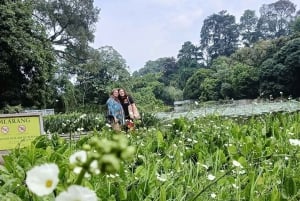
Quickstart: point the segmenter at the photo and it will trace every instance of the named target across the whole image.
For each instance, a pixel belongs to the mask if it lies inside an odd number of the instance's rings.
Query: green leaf
[[[5,201],[22,201],[22,199],[20,197],[13,193],[9,192],[5,195]]]
[[[159,200],[162,201],[166,201],[166,190],[164,186],[161,186],[160,189],[160,195]]]
[[[164,147],[164,141],[163,134],[159,131],[157,131],[156,136],[158,147],[160,148]]]
[[[232,155],[236,155],[237,153],[237,148],[234,146],[229,146],[228,148],[228,152]]]
[[[283,182],[283,186],[285,194],[289,197],[290,197],[296,194],[297,192],[296,184],[293,178],[289,177],[285,177]]]
[[[247,167],[248,166],[248,162],[245,157],[240,157],[238,160],[238,161],[243,167]]]
[[[124,184],[120,184],[119,187],[119,194],[120,200],[127,200],[127,193],[126,186]]]
[[[280,201],[280,193],[276,187],[274,188],[273,189],[271,193],[271,201]]]

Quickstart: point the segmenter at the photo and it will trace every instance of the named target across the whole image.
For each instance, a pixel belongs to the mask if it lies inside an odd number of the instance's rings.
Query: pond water
[[[156,117],[162,119],[173,119],[181,117],[193,118],[203,116],[211,115],[232,116],[249,116],[267,113],[274,112],[282,112],[280,111],[291,112],[300,111],[300,102],[295,100],[285,101],[279,102],[258,102],[252,101],[254,102],[244,104],[234,103],[230,104],[201,106],[195,105],[187,111],[174,112],[162,112],[156,113]]]

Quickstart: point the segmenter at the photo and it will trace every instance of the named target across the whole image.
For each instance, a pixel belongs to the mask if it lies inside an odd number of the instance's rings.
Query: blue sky
[[[148,60],[155,60],[162,57],[176,57],[184,42],[190,41],[197,45],[199,44],[201,28],[205,19],[209,16],[222,10],[226,10],[231,14],[235,16],[237,21],[246,9],[255,10],[258,17],[259,15],[259,8],[264,4],[268,4],[276,2],[276,0],[95,0],[95,5],[101,9],[98,23],[96,24],[95,40],[92,46],[98,48],[107,45],[111,46],[120,53],[127,63],[130,73],[143,67]],[[297,0],[291,0],[295,5]]]

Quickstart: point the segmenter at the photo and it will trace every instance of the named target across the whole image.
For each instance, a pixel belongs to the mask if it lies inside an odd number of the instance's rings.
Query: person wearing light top
[[[121,126],[125,124],[125,117],[123,108],[118,97],[119,97],[119,94],[118,89],[113,89],[111,93],[109,98],[106,103],[107,104],[108,112],[108,117],[112,126],[114,130],[120,130],[120,128],[114,127],[115,124],[119,124],[119,126]]]

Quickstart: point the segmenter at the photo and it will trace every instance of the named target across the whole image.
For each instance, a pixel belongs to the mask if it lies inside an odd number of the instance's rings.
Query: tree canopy
[[[75,61],[79,61],[83,60],[88,50],[89,44],[91,42],[93,42],[94,38],[95,24],[98,20],[98,17],[100,10],[93,5],[94,1],[92,0],[36,0],[33,5],[34,7],[34,11],[33,15],[35,20],[46,29],[47,37],[52,44],[55,48],[55,52],[57,56],[61,59],[65,59]]]
[[[51,44],[47,39],[44,28],[37,23],[32,19],[33,7],[29,2],[24,2],[20,0],[14,1],[1,1],[0,8],[0,74],[1,78],[0,83],[0,106],[4,106],[5,104],[14,105],[20,104],[27,106],[45,107],[52,100],[51,96],[53,92],[52,86],[50,86],[51,79],[53,78],[56,67],[55,68],[54,57]]]
[[[20,105],[24,107],[39,108],[55,107],[56,111],[65,112],[77,110],[84,108],[93,111],[105,102],[111,89],[115,87],[121,87],[131,92],[137,101],[143,104],[142,108],[154,109],[153,104],[161,106],[163,104],[171,105],[175,100],[190,99],[197,99],[203,101],[225,99],[255,98],[263,94],[267,97],[268,95],[279,96],[279,92],[295,97],[299,97],[300,28],[300,11],[296,9],[296,5],[288,0],[279,0],[273,3],[262,5],[257,16],[254,10],[245,10],[237,23],[236,18],[225,10],[212,14],[205,19],[201,28],[198,44],[190,41],[184,41],[176,57],[162,57],[145,63],[144,67],[130,75],[126,61],[118,51],[111,46],[105,46],[94,48],[90,46],[94,39],[95,25],[99,17],[100,9],[94,6],[94,0],[0,0],[0,86],[0,109],[6,105]]]

